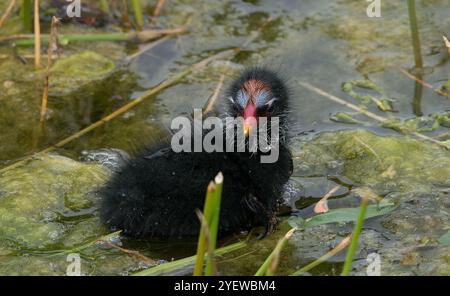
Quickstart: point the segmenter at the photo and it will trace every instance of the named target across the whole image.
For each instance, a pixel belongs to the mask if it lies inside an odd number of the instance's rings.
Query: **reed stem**
[[[51,30],[49,42],[47,60],[47,64],[45,76],[44,89],[41,106],[40,121],[40,122],[42,126],[45,121],[45,117],[47,109],[47,105],[49,89],[49,75],[51,63],[53,47],[53,42],[54,38],[57,34],[56,29],[57,31],[57,27],[58,19],[54,16],[52,17]]]
[[[220,171],[219,174],[215,178],[214,183],[215,181],[215,189],[213,203],[211,222],[210,221],[209,228],[210,233],[209,236],[209,242],[208,253],[205,271],[205,275],[208,276],[214,275],[216,273],[215,269],[214,254],[216,248],[217,242],[217,238],[219,226],[220,208],[221,204],[223,183],[224,179],[223,175]]]
[[[423,63],[421,53],[420,39],[419,34],[417,22],[417,17],[416,13],[415,0],[409,0],[407,1],[409,17],[413,48],[415,61],[415,67],[420,69],[423,68]]]
[[[34,4],[34,38],[35,58],[35,68],[38,69],[40,68],[41,60],[41,39],[40,28],[39,7],[39,0],[35,0]]]
[[[200,231],[198,241],[196,262],[193,275],[196,276],[201,276],[203,271],[204,259],[207,246],[206,241],[205,227],[209,226],[211,219],[214,206],[214,200],[216,187],[213,181],[211,181],[208,186],[204,205],[203,214],[205,223],[201,223]],[[206,222],[207,226],[205,224]]]
[[[342,276],[348,276],[350,272],[354,256],[355,255],[358,244],[358,240],[361,232],[368,204],[369,199],[366,197],[362,197],[362,203],[361,201],[360,211],[351,237],[352,237],[345,261],[342,273]]]
[[[6,21],[9,16],[11,13],[16,3],[16,0],[11,0],[6,10],[2,16],[1,15],[0,22],[0,29]]]
[[[32,32],[32,21],[31,17],[32,11],[31,13],[32,4],[32,0],[22,0],[21,11],[21,16],[23,29],[24,31],[29,33]]]
[[[173,29],[147,30],[136,33],[135,32],[125,33],[117,33],[95,34],[79,34],[61,35],[59,36],[61,44],[67,44],[71,42],[88,42],[111,41],[128,41],[147,42],[161,37],[167,35],[181,34],[186,32],[185,26]],[[23,35],[17,35],[18,40],[14,41],[15,45],[20,46],[30,46],[35,44],[37,39],[40,42],[47,42],[50,36],[47,34],[41,34],[39,40],[32,35]],[[1,39],[0,41],[5,41],[14,40],[15,35]]]
[[[132,0],[132,3],[135,16],[135,20],[138,28],[138,30],[142,29],[144,25],[144,20],[141,3],[141,0]]]
[[[276,246],[269,256],[268,256],[264,262],[255,274],[255,276],[258,276],[273,275],[274,272],[277,266],[279,261],[279,257],[282,250],[287,244],[288,240],[292,237],[293,233],[298,229],[294,228],[293,228],[287,232],[283,238],[279,240]]]

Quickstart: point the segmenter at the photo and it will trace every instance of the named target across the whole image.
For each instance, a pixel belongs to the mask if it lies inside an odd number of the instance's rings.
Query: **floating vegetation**
[[[411,119],[405,119],[391,118],[382,123],[382,127],[390,128],[405,134],[410,134],[416,132],[422,133],[423,132],[429,132],[437,130],[440,127],[450,127],[450,111],[447,111],[440,114],[434,114],[426,116],[410,118]]]
[[[362,106],[367,106],[370,102],[374,102],[378,108],[382,111],[389,111],[394,112],[393,104],[394,100],[391,99],[386,96],[381,88],[371,81],[366,79],[367,80],[354,80],[346,82],[342,85],[342,90],[349,95],[354,98],[361,102]],[[377,93],[379,97],[378,98],[373,95],[367,94],[361,94],[353,89],[356,87],[373,91]]]
[[[365,124],[363,121],[355,119],[353,114],[352,114],[345,112],[336,112],[332,117],[331,115],[330,120],[334,121],[334,122],[350,124]]]
[[[353,222],[357,216],[360,211],[360,208],[338,208],[340,209],[329,210],[331,211],[318,215],[311,217],[313,218],[304,219],[300,217],[291,217],[289,220],[289,224],[293,227],[300,229],[303,229],[311,227],[330,223],[334,223]],[[389,213],[393,211],[397,206],[393,202],[380,202],[382,203],[367,206],[367,212],[365,215],[365,219],[384,215]]]

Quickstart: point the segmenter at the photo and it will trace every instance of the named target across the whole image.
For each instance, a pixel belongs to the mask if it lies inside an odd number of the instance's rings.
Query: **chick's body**
[[[112,229],[122,229],[126,235],[137,237],[178,237],[198,235],[200,224],[195,209],[202,210],[208,183],[221,171],[224,176],[224,183],[219,223],[219,235],[258,226],[265,226],[268,231],[274,224],[277,204],[281,197],[283,187],[292,172],[292,159],[285,140],[284,127],[282,127],[278,141],[278,160],[270,164],[260,160],[264,152],[174,152],[169,143],[161,143],[147,149],[124,165],[119,172],[115,173],[105,186],[101,189],[102,203],[100,212],[103,223]],[[242,74],[233,84],[230,91],[231,104],[227,113],[235,117],[243,115],[244,118],[250,116],[257,117],[262,114],[269,115],[273,112],[282,117],[283,110],[287,108],[287,93],[281,80],[272,72],[262,69],[251,69]]]

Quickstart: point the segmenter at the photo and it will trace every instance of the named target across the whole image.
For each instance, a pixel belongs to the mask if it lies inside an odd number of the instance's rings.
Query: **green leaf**
[[[293,227],[301,229],[305,229],[311,227],[330,223],[343,222],[354,222],[360,210],[359,206],[358,208],[342,208],[331,210],[325,213],[317,215],[307,219],[306,220],[300,217],[291,217],[288,222]],[[366,219],[387,214],[393,211],[396,207],[398,206],[391,202],[382,202],[378,205],[374,204],[367,207],[367,211],[365,216],[365,220]]]
[[[450,231],[448,232],[439,238],[439,242],[444,245],[446,246],[450,246]]]

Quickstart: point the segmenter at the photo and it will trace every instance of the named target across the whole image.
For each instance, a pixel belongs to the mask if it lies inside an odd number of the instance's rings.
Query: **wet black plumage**
[[[113,229],[122,229],[126,235],[137,237],[177,237],[198,235],[200,225],[195,210],[203,208],[207,184],[221,171],[224,176],[224,183],[220,216],[219,234],[223,234],[251,228],[257,226],[265,226],[268,231],[275,223],[277,205],[282,193],[283,187],[292,173],[292,158],[286,143],[286,113],[288,106],[288,93],[286,87],[276,74],[268,70],[255,68],[246,71],[232,83],[228,92],[230,99],[224,112],[235,117],[242,115],[247,105],[257,101],[260,106],[256,111],[256,116],[279,116],[281,125],[278,162],[272,163],[260,163],[261,152],[185,152],[177,153],[173,152],[169,143],[161,143],[148,148],[141,154],[132,159],[117,172],[101,190],[102,200],[100,212],[103,223]],[[244,104],[237,103],[238,93],[243,89],[247,89],[248,100],[240,98]],[[251,91],[265,96],[252,98]]]

